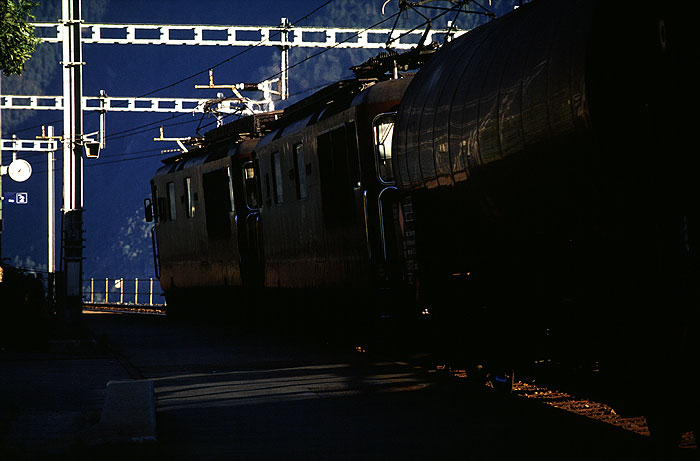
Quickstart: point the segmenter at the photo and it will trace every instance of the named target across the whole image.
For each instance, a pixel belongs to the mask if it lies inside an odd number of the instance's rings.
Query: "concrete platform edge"
[[[129,444],[152,443],[157,442],[156,413],[154,385],[152,380],[134,380],[130,381],[108,381],[105,401],[99,422],[91,430],[88,439],[89,445],[118,444]]]

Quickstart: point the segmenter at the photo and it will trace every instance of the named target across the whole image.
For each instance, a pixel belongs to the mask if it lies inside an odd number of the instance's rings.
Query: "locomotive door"
[[[262,282],[262,269],[263,265],[262,242],[262,232],[260,212],[259,213],[261,193],[258,178],[259,170],[256,156],[254,159],[246,162],[242,165],[243,184],[247,212],[242,223],[238,225],[244,227],[246,236],[245,243],[241,241],[240,254],[245,259],[243,262],[244,271],[243,275],[244,279],[244,284],[248,286],[259,286]]]
[[[398,276],[399,249],[398,228],[398,201],[399,195],[395,184],[392,161],[392,142],[395,112],[378,114],[373,121],[373,139],[378,185],[376,199],[376,209],[373,203],[369,209],[373,209],[375,226],[370,226],[376,235],[370,235],[370,245],[374,247],[371,252],[375,270],[380,279],[390,282]]]

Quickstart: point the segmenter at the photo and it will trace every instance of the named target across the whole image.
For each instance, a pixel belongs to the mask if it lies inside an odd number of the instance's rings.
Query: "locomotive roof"
[[[310,96],[299,101],[286,108],[282,117],[277,123],[278,126],[285,125],[285,126],[307,117],[311,114],[318,113],[331,105],[349,105],[356,94],[378,81],[375,77],[365,79],[351,79],[343,80],[333,83],[314,93]]]
[[[240,140],[232,144],[223,142],[223,141],[200,148],[169,158],[167,162],[155,172],[154,177],[160,176],[179,171],[229,156],[229,157],[248,153],[254,149],[257,143],[259,138]],[[223,138],[226,140],[231,138]]]
[[[301,130],[307,126],[311,125],[324,118],[360,104],[370,104],[392,100],[399,100],[413,76],[402,76],[402,78],[382,81],[375,79],[358,79],[342,81],[325,88],[311,97],[309,101],[305,100],[298,103],[299,107],[294,107],[289,115],[285,114],[279,121],[274,124],[279,126],[263,137],[257,147],[261,147],[283,136],[288,136]]]
[[[175,170],[174,163],[182,168],[182,162],[188,163],[190,158],[205,156],[218,144],[224,142],[238,142],[245,139],[262,138],[268,133],[273,132],[273,137],[279,137],[282,131],[290,133],[288,127],[298,127],[303,128],[309,122],[309,118],[322,112],[330,106],[336,106],[349,107],[355,95],[364,89],[369,85],[373,85],[377,80],[375,77],[368,79],[351,79],[339,81],[327,86],[308,97],[288,107],[282,111],[275,111],[255,114],[235,120],[207,132],[197,147],[186,152],[182,152],[162,160],[166,167],[162,167],[157,171],[156,175]]]
[[[181,169],[182,162],[187,163],[190,159],[211,156],[212,150],[216,150],[216,146],[223,143],[238,143],[245,140],[259,138],[270,131],[270,125],[275,121],[282,116],[282,111],[271,111],[271,112],[259,113],[243,117],[206,132],[203,139],[192,149],[186,152],[181,152],[173,156],[163,159],[162,162],[167,166],[172,166],[179,163]],[[161,167],[156,174],[163,170],[171,170],[171,168],[165,168]]]
[[[205,133],[204,137],[198,139],[194,149],[163,159],[164,166],[155,172],[156,176],[203,163],[227,155],[218,151],[217,146],[223,143],[237,143],[249,139],[261,139],[261,146],[283,135],[288,135],[300,130],[322,118],[359,104],[369,104],[389,98],[398,100],[413,76],[406,73],[397,80],[385,80],[387,75],[379,75],[386,70],[382,66],[379,74],[338,81],[331,84],[282,110],[255,114],[232,121]],[[406,69],[415,67],[416,62],[424,63],[436,48],[432,47],[413,51],[406,55],[390,56],[394,60],[398,59]],[[374,61],[384,63],[386,56],[381,55],[357,67],[363,69],[358,75],[370,75],[369,69],[377,65]]]

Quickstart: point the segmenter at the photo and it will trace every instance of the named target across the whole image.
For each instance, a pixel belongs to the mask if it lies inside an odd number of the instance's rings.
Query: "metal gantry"
[[[225,114],[260,112],[274,110],[274,103],[271,95],[277,93],[272,87],[276,80],[269,80],[257,85],[265,96],[261,101],[242,97],[228,98],[218,101],[202,98],[172,98],[140,97],[82,96],[82,106],[84,111],[133,112],[182,113],[203,113],[209,111],[213,111]],[[42,110],[64,110],[64,96],[45,96],[1,95],[0,100],[0,110],[9,109]],[[244,84],[237,85],[242,90]]]
[[[288,77],[289,51],[292,47],[361,49],[384,49],[390,41],[392,49],[406,50],[415,46],[425,32],[420,29],[373,29],[317,27],[300,27],[291,25],[286,18],[282,18],[279,26],[242,26],[89,23],[81,23],[81,43],[92,44],[228,46],[253,47],[263,46],[280,48],[281,68],[280,77],[255,84],[243,83],[232,85],[213,85],[211,73],[209,86],[197,85],[196,88],[228,88],[233,90],[235,97],[220,97],[218,101],[204,98],[176,98],[87,96],[81,98],[83,110],[105,110],[111,112],[126,112],[201,113],[209,111],[221,114],[248,114],[274,110],[273,94],[283,100],[287,99],[289,92]],[[64,96],[5,95],[0,98],[0,109],[64,110]],[[63,43],[67,30],[78,29],[77,24],[64,27],[64,22],[33,22],[37,36],[47,43]],[[458,37],[468,31],[450,28],[427,31],[425,42],[430,42],[447,36]],[[263,92],[263,99],[255,100],[240,95],[242,90]],[[70,66],[80,66],[82,62],[72,62]]]
[[[468,32],[451,28],[424,31],[420,28],[410,29],[382,29],[315,27],[302,27],[291,25],[287,18],[282,18],[278,26],[190,25],[142,24],[88,23],[82,24],[82,42],[88,44],[155,45],[233,46],[242,47],[277,47],[280,51],[280,74],[278,86],[278,94],[282,100],[287,99],[289,94],[288,74],[289,62],[289,50],[293,47],[359,49],[386,49],[389,42],[392,49],[407,50],[415,46],[422,39],[427,43],[447,37],[454,38]],[[47,22],[34,23],[37,36],[47,43],[60,43],[64,33],[59,24]],[[267,105],[266,110],[275,110]]]
[[[377,29],[314,27],[301,27],[292,25],[283,17],[279,26],[244,26],[133,24],[83,23],[83,43],[146,45],[240,46],[245,47],[257,46],[327,48],[331,47],[342,48],[384,49],[388,38],[394,39],[390,48],[405,50],[414,47],[424,32],[422,29]],[[43,22],[34,23],[38,35],[44,42],[61,42],[63,32],[59,24]],[[443,29],[428,31],[426,44],[448,34],[455,37],[465,34],[465,30]]]
[[[243,26],[83,23],[81,29],[81,43],[92,44],[204,46],[277,47],[280,51],[280,77],[255,84],[239,83],[234,85],[214,86],[196,86],[200,88],[224,87],[234,89],[235,98],[221,98],[213,106],[210,99],[194,98],[106,97],[83,97],[83,110],[99,110],[98,105],[103,104],[106,111],[133,112],[161,112],[170,113],[214,111],[221,114],[243,113],[249,114],[274,110],[273,94],[283,100],[287,99],[289,94],[288,74],[289,62],[289,51],[292,47],[361,49],[384,49],[390,41],[392,49],[405,50],[413,48],[424,34],[424,30],[311,27],[299,27],[291,25],[287,18],[282,18],[279,26]],[[63,96],[37,96],[5,95],[0,100],[0,109],[58,110],[63,108]],[[65,33],[61,23],[38,22],[34,24],[37,36],[47,43],[62,43]],[[447,36],[458,37],[468,31],[449,29],[428,30],[425,39],[427,43]],[[243,97],[237,90],[256,90],[262,92],[264,98],[257,100]]]
[[[33,151],[38,152],[57,151],[57,140],[45,140],[43,139],[27,140],[14,137],[13,138],[0,140],[2,150],[14,152],[23,151]]]

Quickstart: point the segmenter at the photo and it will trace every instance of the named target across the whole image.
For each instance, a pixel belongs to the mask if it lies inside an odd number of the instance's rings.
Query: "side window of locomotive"
[[[317,138],[319,168],[321,186],[323,219],[326,227],[332,228],[353,222],[355,218],[354,187],[357,180],[356,176],[359,169],[357,165],[356,150],[356,144],[354,134],[351,130],[347,130],[344,125],[334,130],[323,134]]]
[[[294,158],[294,176],[296,187],[297,199],[304,199],[308,197],[306,173],[306,168],[304,158],[303,144],[298,144],[294,146],[293,156]]]
[[[169,217],[168,215],[169,220],[176,220],[176,199],[174,186],[174,182],[167,182],[167,199],[168,203]]]
[[[222,169],[211,171],[203,174],[202,179],[207,233],[210,239],[224,239],[229,237],[231,233],[229,181],[228,170],[223,168]]]
[[[394,124],[395,113],[385,113],[377,116],[373,122],[373,134],[378,176],[380,181],[384,183],[392,183],[394,179],[392,164],[392,143]]]
[[[185,203],[187,215],[188,218],[193,218],[195,215],[195,199],[192,187],[192,182],[191,177],[186,177],[184,182],[185,192]]]
[[[269,173],[265,173],[265,206],[269,207],[270,205],[271,207],[270,177]]]
[[[160,222],[159,201],[157,188],[154,183],[153,185],[152,183],[151,190],[153,201],[152,207],[153,213],[153,218],[155,223],[159,223]]]
[[[355,122],[351,122],[346,125],[346,144],[348,148],[348,163],[350,179],[354,187],[360,188],[361,184],[359,152],[356,127]]]
[[[231,166],[227,167],[228,186],[229,204],[229,211],[235,213],[234,193],[233,190],[233,179],[232,177]]]
[[[158,202],[157,209],[159,210],[158,217],[158,222],[163,222],[167,221],[167,217],[166,213],[167,207],[167,201],[166,197],[158,197]]]
[[[273,190],[274,194],[274,200],[276,204],[280,204],[284,202],[283,187],[283,176],[281,168],[281,162],[279,152],[274,152],[271,157],[272,181]]]
[[[243,165],[243,175],[246,203],[249,209],[254,210],[259,208],[257,196],[257,181],[255,171],[254,164],[251,160]]]

